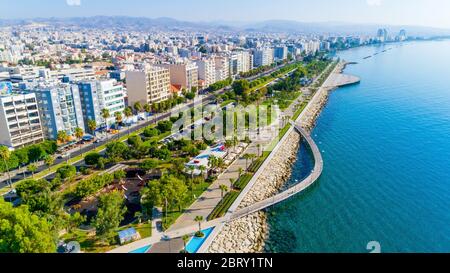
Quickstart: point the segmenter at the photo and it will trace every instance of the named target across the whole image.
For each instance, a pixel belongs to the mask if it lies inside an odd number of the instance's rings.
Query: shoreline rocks
[[[269,229],[267,221],[267,216],[265,212],[260,211],[236,220],[225,225],[210,245],[207,252],[212,253],[254,253],[263,252]],[[243,208],[256,202],[264,200],[278,193],[287,180],[291,176],[292,166],[296,158],[300,143],[300,135],[297,131],[293,130],[289,135],[271,160],[265,171],[260,176],[252,188],[243,199],[238,208]]]

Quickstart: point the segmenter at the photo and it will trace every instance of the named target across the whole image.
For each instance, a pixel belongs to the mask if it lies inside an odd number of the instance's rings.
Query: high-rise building
[[[274,61],[274,50],[271,48],[262,48],[255,50],[253,56],[254,54],[254,67],[257,67],[271,65]]]
[[[85,129],[83,114],[83,110],[79,90],[77,85],[73,84],[54,82],[41,82],[32,87],[29,91],[35,94],[38,103],[44,134],[48,139],[56,139],[59,131],[66,131],[68,135],[74,135],[76,127],[77,128]]]
[[[214,59],[215,63],[215,67],[216,81],[220,81],[225,80],[230,77],[230,62],[228,57],[224,56],[215,56]]]
[[[286,60],[288,56],[288,48],[285,46],[274,47],[274,59],[277,60]]]
[[[141,70],[131,71],[126,71],[127,92],[129,105],[134,105],[137,101],[143,104],[150,103],[148,104],[159,102],[166,100],[170,97],[170,74],[169,69],[162,67],[146,65]]]
[[[193,87],[198,88],[198,68],[196,64],[192,62],[188,62],[188,63],[166,64],[159,65],[165,68],[170,70],[170,84],[179,86],[183,89],[191,91]]]
[[[401,41],[405,41],[407,38],[406,30],[402,29],[402,31],[401,29],[398,36],[398,40]]]
[[[0,144],[13,148],[19,148],[36,143],[42,142],[44,138],[38,106],[35,94],[28,94],[25,93],[21,94],[10,94],[0,95]]]
[[[212,84],[216,82],[215,67],[215,60],[212,58],[205,58],[200,60],[196,60],[195,62],[198,68],[198,78],[204,81],[205,88]]]
[[[232,75],[235,75],[243,72],[247,72],[253,68],[253,55],[249,53],[251,52],[245,51],[241,51],[237,52],[233,52],[231,55],[230,60],[230,70]]]
[[[377,40],[382,43],[387,41],[388,35],[387,30],[385,29],[379,29],[377,33]]]
[[[125,108],[125,102],[124,100],[125,94],[123,86],[113,79],[109,80],[103,80],[79,82],[78,84],[83,108],[84,120],[87,127],[87,120],[94,120],[98,126],[105,124],[108,125],[114,123],[114,114],[117,112],[122,112]],[[106,121],[102,116],[102,109],[107,109],[110,114],[110,118]],[[85,129],[89,131],[89,128]]]

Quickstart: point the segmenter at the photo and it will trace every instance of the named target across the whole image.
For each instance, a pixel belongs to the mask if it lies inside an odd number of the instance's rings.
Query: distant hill
[[[21,26],[33,23],[46,24],[56,26],[76,26],[84,28],[98,28],[102,29],[110,28],[136,30],[157,29],[165,30],[220,31],[258,32],[273,33],[328,34],[339,34],[343,35],[354,34],[367,34],[374,35],[379,28],[386,28],[388,32],[396,34],[402,29],[406,29],[409,35],[450,35],[450,30],[427,27],[415,26],[395,26],[371,24],[355,24],[339,22],[303,22],[284,20],[271,20],[251,23],[245,22],[229,22],[225,21],[207,22],[194,22],[182,21],[171,18],[164,17],[158,18],[134,17],[120,16],[96,16],[93,17],[53,18],[19,19],[11,20],[0,19],[0,26]]]

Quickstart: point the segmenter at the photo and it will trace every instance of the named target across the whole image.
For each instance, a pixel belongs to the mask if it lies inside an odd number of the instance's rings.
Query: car
[[[70,153],[62,153],[64,154],[59,154],[57,157],[57,159],[64,159],[70,157]]]
[[[97,139],[93,142],[96,144],[100,143],[102,141],[99,139]]]

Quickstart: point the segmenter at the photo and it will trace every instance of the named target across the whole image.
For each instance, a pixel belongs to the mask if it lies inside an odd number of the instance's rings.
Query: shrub
[[[101,155],[100,154],[96,152],[94,152],[87,154],[85,157],[85,163],[90,166],[94,166],[98,164],[99,160],[101,157]]]

